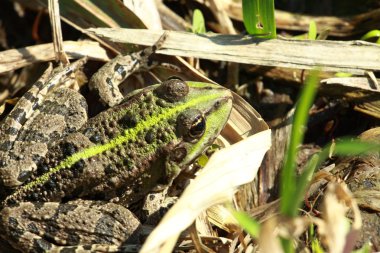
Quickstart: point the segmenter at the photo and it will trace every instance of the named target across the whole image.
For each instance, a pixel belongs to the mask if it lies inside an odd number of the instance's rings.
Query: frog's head
[[[172,79],[162,83],[155,91],[157,96],[175,105],[171,108],[176,108],[176,113],[173,115],[176,120],[176,128],[177,142],[174,148],[170,150],[169,158],[169,163],[175,165],[167,167],[167,174],[177,174],[179,169],[188,165],[194,161],[206,148],[212,144],[225,125],[229,117],[232,107],[232,95],[230,91],[219,85],[207,83],[195,82],[187,82],[177,79]]]

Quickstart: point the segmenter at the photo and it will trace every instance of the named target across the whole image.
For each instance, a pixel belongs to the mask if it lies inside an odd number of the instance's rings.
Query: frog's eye
[[[206,123],[205,118],[201,111],[194,109],[190,109],[180,114],[177,119],[177,131],[180,137],[182,137],[187,141],[191,141],[199,139],[204,134],[206,126]]]
[[[205,130],[206,125],[205,118],[202,116],[204,115],[198,115],[200,116],[196,117],[190,128],[189,133],[190,137],[194,138],[198,138],[203,135],[203,134]]]
[[[179,100],[187,95],[189,91],[189,88],[186,82],[182,80],[178,79],[170,79],[165,81],[157,88],[155,92],[156,92],[157,96],[170,102],[180,101]]]

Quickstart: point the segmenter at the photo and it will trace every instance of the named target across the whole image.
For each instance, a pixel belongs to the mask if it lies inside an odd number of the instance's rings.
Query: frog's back
[[[160,85],[152,86],[136,92],[120,105],[109,109],[92,118],[77,132],[70,134],[50,149],[45,159],[39,164],[35,174],[28,179],[17,191],[7,198],[7,203],[22,201],[58,201],[63,198],[68,199],[83,197],[106,200],[116,197],[121,197],[127,202],[135,200],[146,194],[158,183],[166,183],[171,181],[173,177],[177,175],[179,169],[191,163],[214,139],[219,133],[225,124],[231,109],[232,104],[230,91],[216,85],[190,82],[186,83],[179,80],[170,80]]]

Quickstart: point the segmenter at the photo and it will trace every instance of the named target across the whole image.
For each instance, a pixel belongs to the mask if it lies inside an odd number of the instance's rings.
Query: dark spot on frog
[[[47,100],[49,101],[44,101],[44,107],[49,109],[48,113],[50,114],[61,115],[66,117],[67,115],[71,115],[69,108],[65,107],[66,106],[61,106],[57,105],[56,101]]]
[[[42,163],[38,166],[37,171],[38,175],[42,175],[49,171],[49,167],[46,163]]]
[[[73,165],[72,165],[71,169],[72,168],[73,175],[75,178],[79,177],[82,172],[83,174],[83,170],[85,166],[85,163],[83,159],[80,160]]]
[[[117,135],[117,131],[114,130],[116,129],[110,128],[107,127],[105,131],[105,134],[111,139],[116,137]]]
[[[96,129],[92,127],[87,127],[89,128],[85,128],[82,133],[86,136],[88,137],[92,135],[94,131],[95,129],[96,131]]]
[[[32,203],[35,210],[39,210],[43,208],[45,204],[44,202],[34,202]]]
[[[118,120],[119,125],[120,125],[124,128],[132,128],[136,126],[138,121],[137,117],[134,115],[127,114],[122,117],[122,118]]]
[[[363,182],[363,184],[364,188],[369,189],[374,187],[375,185],[372,181],[368,179],[364,179]]]
[[[155,199],[155,195],[154,194],[150,194],[149,196],[149,200],[152,201]]]
[[[129,168],[130,168],[133,164],[130,159],[123,159],[123,165]]]
[[[25,182],[30,176],[32,173],[31,171],[21,171],[17,179],[17,180],[21,182]]]
[[[35,131],[28,131],[26,136],[24,140],[24,141],[31,142],[39,142],[46,143],[50,141],[50,140],[49,136],[45,135],[42,133]]]
[[[24,98],[31,102],[35,102],[37,99],[33,94],[32,92],[28,91],[23,95]]]
[[[73,127],[67,127],[67,128],[66,132],[69,133],[73,133],[77,131],[77,128]]]
[[[10,226],[10,228],[16,228],[18,227],[18,223],[17,219],[13,217],[9,217],[8,222]]]
[[[11,149],[13,145],[14,144],[10,141],[5,141],[1,143],[0,146],[0,150],[7,151]]]
[[[6,200],[6,205],[9,206],[16,206],[18,203],[16,199],[14,198],[10,198]]]
[[[96,224],[94,233],[104,235],[99,239],[98,243],[105,243],[112,244],[113,230],[113,228],[115,224],[115,220],[108,216],[109,215],[104,215],[100,218],[99,218]]]
[[[108,77],[106,79],[106,84],[107,82],[108,86],[112,87],[113,85],[112,78]]]
[[[26,195],[26,199],[32,201],[37,201],[39,198],[39,194],[36,192],[30,192]]]
[[[37,235],[39,234],[39,231],[35,223],[29,223],[27,226],[29,232],[30,232]]]
[[[159,216],[162,217],[168,212],[169,208],[165,207],[161,207],[159,210]]]
[[[54,131],[50,134],[49,135],[49,139],[52,140],[57,140],[61,137],[61,133],[57,132],[59,131]]]
[[[77,205],[70,204],[64,203],[60,203],[57,209],[57,215],[62,214],[66,215],[67,214],[71,211],[75,210],[77,207]]]
[[[48,241],[55,241],[55,235],[59,234],[57,232],[59,231],[54,227],[58,225],[56,224],[53,225],[49,224],[47,225],[45,225],[44,230],[45,230],[43,234],[43,238]],[[51,223],[56,223],[54,222],[48,222]],[[53,234],[52,232],[53,230]]]
[[[71,233],[68,234],[67,240],[67,244],[70,245],[78,245],[80,242],[80,237],[78,235],[71,232]],[[66,250],[65,252],[67,252]],[[75,253],[75,250],[74,251]]]
[[[37,165],[43,158],[44,157],[38,154],[33,154],[32,157],[33,163],[34,161]]]
[[[181,162],[187,154],[187,151],[185,147],[177,147],[179,148],[175,148],[170,154],[170,159],[173,161],[177,162]]]
[[[13,119],[17,122],[21,124],[23,124],[25,122],[26,118],[26,114],[25,110],[19,108],[15,108],[9,115],[9,117]]]
[[[63,200],[65,201],[70,199],[71,198],[78,196],[83,192],[84,192],[84,187],[82,186],[75,186],[75,188],[74,189],[70,188],[69,190],[71,191],[70,195],[68,195],[66,199],[64,197]]]
[[[120,146],[116,152],[117,156],[122,157],[126,157],[126,151],[123,147],[122,145],[121,148]]]
[[[45,184],[47,189],[53,190],[51,189],[56,189],[57,185],[56,182],[52,181],[54,180],[49,179]]]
[[[43,239],[34,239],[33,242],[33,252],[45,252],[51,249],[52,248],[52,244]]]
[[[68,142],[64,142],[60,144],[62,151],[62,153],[66,156],[70,156],[76,153],[77,149],[74,144]]]
[[[108,175],[109,175],[116,172],[117,170],[118,169],[114,168],[114,166],[110,164],[111,165],[106,166],[104,170],[105,174]]]
[[[87,128],[83,130],[83,134],[88,137],[91,142],[96,143],[100,143],[102,140],[101,136],[95,128],[91,127]]]
[[[13,217],[9,217],[8,222],[9,223],[10,235],[18,240],[24,233],[24,229],[20,227],[19,226],[17,219]]]
[[[93,135],[88,139],[92,142],[95,143],[100,143],[102,140],[101,136],[99,134],[95,134]]]
[[[114,71],[121,75],[122,78],[125,78],[126,74],[127,74],[124,66],[117,63],[116,65],[115,63]]]
[[[18,131],[18,129],[13,127],[11,127],[7,128],[4,132],[6,133],[4,134],[15,136],[13,135],[17,135]]]
[[[92,245],[89,244],[87,245],[88,244],[82,246],[84,250],[90,251],[92,249]]]
[[[168,106],[168,103],[163,99],[157,99],[156,101],[156,105],[160,107],[164,108]]]
[[[35,86],[40,90],[44,88],[45,85],[46,84],[40,81],[38,81],[33,85]]]

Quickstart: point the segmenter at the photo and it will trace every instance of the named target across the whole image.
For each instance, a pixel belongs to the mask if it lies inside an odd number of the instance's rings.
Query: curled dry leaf
[[[140,252],[159,252],[160,247],[166,247],[164,242],[170,238],[178,238],[179,234],[190,225],[199,214],[202,211],[213,205],[226,202],[231,200],[237,187],[253,180],[260,165],[264,155],[271,145],[271,134],[270,130],[266,130],[252,136],[227,148],[220,150],[213,155],[206,166],[185,190],[178,202],[172,207],[160,223],[147,239]],[[173,240],[170,245],[174,245]]]

